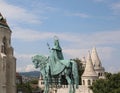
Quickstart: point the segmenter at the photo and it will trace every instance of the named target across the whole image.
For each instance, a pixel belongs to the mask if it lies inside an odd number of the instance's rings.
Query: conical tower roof
[[[7,27],[9,27],[7,23],[5,18],[3,17],[1,13],[0,14],[0,26]]]
[[[84,72],[82,76],[97,76],[96,72],[94,71],[94,67],[93,66],[91,56],[89,51],[88,54],[86,61],[86,66]]]
[[[87,62],[86,61],[85,57],[82,57],[81,61],[83,62]]]
[[[95,46],[92,50],[91,56],[94,68],[94,69],[98,69],[102,68],[102,65],[97,52]]]
[[[85,68],[86,62],[86,61],[85,57],[82,57],[81,62],[84,68]]]

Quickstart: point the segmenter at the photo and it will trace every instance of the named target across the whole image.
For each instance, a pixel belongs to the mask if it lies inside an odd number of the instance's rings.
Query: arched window
[[[92,85],[95,81],[94,79],[92,82]]]
[[[98,66],[100,67],[102,65],[99,64]]]
[[[102,74],[98,73],[98,77],[99,76]]]
[[[83,85],[85,85],[85,80],[83,80]]]
[[[7,45],[7,41],[5,36],[2,41],[2,47],[1,52],[5,54],[7,54],[7,47],[6,49]]]
[[[44,82],[42,80],[41,85],[44,85]]]
[[[88,81],[88,85],[91,85],[91,81],[89,79]]]

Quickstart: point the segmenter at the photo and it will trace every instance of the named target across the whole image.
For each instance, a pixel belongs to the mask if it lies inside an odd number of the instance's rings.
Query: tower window
[[[2,43],[2,47],[1,52],[5,54],[7,54],[7,48],[6,50],[7,44],[6,36],[5,38],[4,36]]]
[[[88,81],[88,85],[91,85],[91,81],[89,79]]]
[[[85,85],[85,81],[83,79],[83,85]]]
[[[98,66],[100,67],[100,63]]]
[[[98,77],[99,76],[102,74],[98,73]]]

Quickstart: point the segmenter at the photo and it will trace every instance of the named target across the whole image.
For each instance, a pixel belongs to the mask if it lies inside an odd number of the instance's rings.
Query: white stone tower
[[[11,31],[7,23],[6,22],[6,18],[5,20],[1,14],[0,12],[0,93],[16,93],[16,59],[13,54],[13,49],[11,45]]]
[[[105,78],[104,73],[105,69],[104,71],[104,67],[102,67],[102,65],[97,52],[95,46],[92,50],[91,56],[94,68],[94,69],[97,74],[99,78]]]
[[[89,51],[86,61],[86,66],[84,72],[82,76],[82,85],[83,85],[87,86],[92,85],[93,81],[96,81],[94,80],[98,79],[98,77],[95,71],[94,72],[94,67],[93,66],[91,56]]]
[[[45,86],[44,83],[43,77],[44,76],[40,75],[38,83],[38,87],[42,89],[43,91]]]

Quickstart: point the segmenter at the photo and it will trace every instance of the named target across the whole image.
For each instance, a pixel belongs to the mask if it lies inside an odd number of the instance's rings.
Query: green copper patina
[[[59,82],[62,74],[63,75],[64,74],[66,78],[68,83],[70,86],[69,93],[75,93],[75,84],[77,89],[78,87],[79,82],[78,71],[77,66],[76,62],[75,62],[72,60],[64,60],[63,53],[62,55],[62,50],[59,44],[59,41],[57,37],[55,37],[54,40],[54,46],[51,50],[49,47],[50,51],[50,56],[46,57],[42,55],[34,55],[36,56],[32,57],[32,61],[36,68],[40,68],[40,71],[43,77],[45,84],[45,86],[44,93],[49,93],[49,88],[52,83],[53,83],[52,81],[53,77],[57,77],[55,76],[59,77]],[[58,84],[60,85],[60,81]]]

